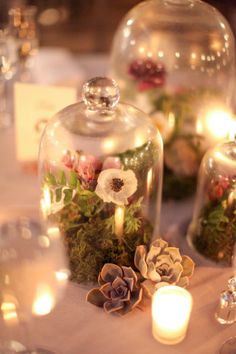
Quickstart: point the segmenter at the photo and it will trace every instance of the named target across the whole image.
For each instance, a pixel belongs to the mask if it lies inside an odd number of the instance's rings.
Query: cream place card
[[[46,123],[56,113],[63,108],[68,105],[75,103],[77,94],[75,88],[52,86],[46,86],[28,83],[16,83],[14,89],[14,101],[16,137],[16,145],[17,157],[20,162],[27,162],[36,161],[37,159],[40,138]]]

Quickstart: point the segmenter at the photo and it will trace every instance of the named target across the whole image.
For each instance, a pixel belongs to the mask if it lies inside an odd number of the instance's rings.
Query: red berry
[[[138,86],[139,90],[143,91],[146,90],[157,87],[163,86],[165,82],[166,72],[164,66],[160,63],[156,63],[154,62],[150,59],[139,59],[132,62],[129,67],[129,74],[135,79],[140,82]]]

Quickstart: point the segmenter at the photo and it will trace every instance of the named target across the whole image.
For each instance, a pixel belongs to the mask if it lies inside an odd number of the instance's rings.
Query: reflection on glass
[[[0,233],[0,315],[7,333],[9,326],[13,323],[18,323],[26,327],[32,316],[42,316],[51,312],[55,305],[61,297],[68,279],[69,274],[63,246],[60,241],[60,238],[51,237],[49,232],[44,235],[41,228],[35,222],[30,222],[24,218],[24,219],[2,225]],[[27,354],[35,354],[50,353],[41,349],[27,348]],[[5,348],[1,342],[0,347],[4,349],[3,353],[8,353],[8,349],[12,347],[12,342],[8,342]],[[11,354],[17,352],[12,349]],[[29,339],[25,338],[26,342]]]
[[[0,30],[0,103],[1,101],[0,108],[0,129],[8,126],[12,123],[12,118],[9,110],[7,96],[7,81],[11,79],[16,69],[16,63],[17,59],[16,54],[16,48],[14,40],[10,37],[8,31],[4,30]]]
[[[154,1],[150,0],[137,5],[124,17],[114,37],[111,59],[111,74],[117,81],[121,89],[121,96],[123,100],[133,104],[149,114],[160,130],[165,145],[164,164],[165,169],[164,188],[163,193],[165,198],[178,199],[185,198],[195,191],[197,174],[201,160],[208,146],[212,146],[221,140],[227,127],[227,121],[223,133],[214,135],[212,139],[208,139],[208,129],[203,129],[200,134],[196,129],[196,121],[200,118],[204,126],[206,117],[201,114],[202,108],[206,109],[213,105],[217,107],[222,105],[229,109],[232,103],[234,80],[234,37],[226,20],[215,8],[203,1],[193,0],[186,1],[162,0]],[[216,128],[218,121],[216,114],[211,121]]]
[[[36,18],[37,11],[37,7],[33,6],[29,6],[21,8],[13,8],[9,10],[9,32],[11,36],[15,39],[17,46],[17,54],[19,59],[20,67],[22,74],[32,67],[34,57],[37,52],[38,48],[38,36]]]

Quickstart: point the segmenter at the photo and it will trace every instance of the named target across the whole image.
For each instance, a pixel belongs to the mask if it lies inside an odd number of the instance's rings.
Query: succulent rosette
[[[145,280],[141,284],[145,292],[148,296],[152,296],[155,291],[162,286],[170,285],[177,285],[183,287],[187,287],[189,284],[189,279],[192,275],[194,270],[194,262],[187,256],[181,256],[178,248],[174,247],[169,247],[167,242],[159,238],[158,240],[154,241],[148,251],[146,246],[141,245],[136,248],[134,263],[137,268]]]
[[[99,288],[95,288],[90,291],[87,295],[87,301],[99,307],[103,307],[106,313],[116,313],[120,315],[123,315],[129,312],[139,304],[142,299],[142,288],[137,285],[137,276],[131,267],[119,266],[114,264],[108,263],[103,266],[103,267],[99,275],[98,280]]]

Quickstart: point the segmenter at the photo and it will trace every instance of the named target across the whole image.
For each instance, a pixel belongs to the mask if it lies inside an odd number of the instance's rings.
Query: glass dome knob
[[[90,80],[83,85],[82,93],[82,97],[85,104],[89,110],[97,111],[100,110],[109,110],[114,109],[118,102],[120,97],[120,93],[119,88],[117,84],[114,80],[104,77],[98,77]]]

